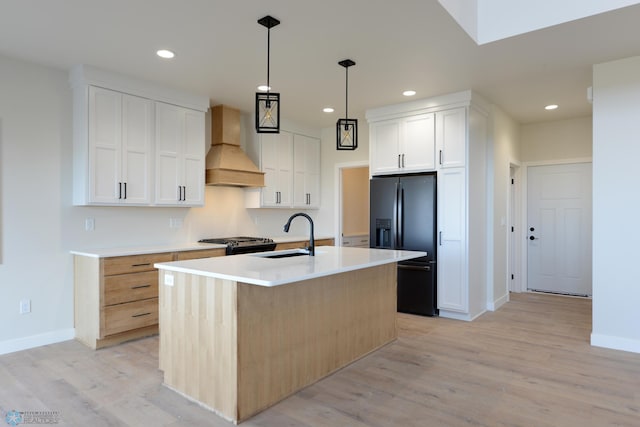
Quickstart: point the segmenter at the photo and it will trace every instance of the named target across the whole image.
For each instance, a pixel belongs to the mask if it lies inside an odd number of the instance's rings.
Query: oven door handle
[[[423,266],[412,265],[398,264],[398,269],[410,270],[417,271],[431,271],[431,266],[427,265]]]

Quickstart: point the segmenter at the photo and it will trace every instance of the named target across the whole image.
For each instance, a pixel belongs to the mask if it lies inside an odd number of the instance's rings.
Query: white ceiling
[[[212,105],[224,103],[252,113],[256,86],[266,80],[266,30],[255,21],[268,14],[281,20],[281,24],[271,30],[271,86],[281,94],[282,114],[289,120],[313,127],[333,126],[338,117],[344,116],[345,71],[337,62],[348,57],[358,64],[349,69],[349,115],[364,118],[365,109],[405,101],[401,91],[414,88],[420,98],[468,89],[476,90],[522,123],[589,115],[592,109],[586,98],[587,87],[591,86],[592,64],[640,54],[640,6],[636,5],[478,46],[436,0],[269,0],[0,0],[0,54],[66,69],[80,62],[210,96]],[[178,54],[172,62],[155,57],[158,48],[170,48]],[[552,102],[561,106],[551,113],[542,108]],[[322,108],[329,105],[337,109],[333,114],[322,113]]]

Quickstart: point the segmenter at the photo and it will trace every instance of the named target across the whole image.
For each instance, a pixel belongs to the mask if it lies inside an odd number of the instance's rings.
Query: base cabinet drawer
[[[74,255],[74,323],[76,339],[93,349],[101,348],[144,337],[158,334],[158,272],[154,267],[155,263],[189,259],[204,258],[225,255],[225,248],[206,248],[197,250],[107,257],[99,257],[79,255]]]
[[[133,329],[154,325],[158,323],[158,298],[154,298],[146,300],[138,301],[110,306],[104,308],[104,336],[115,334]]]
[[[105,292],[103,302],[105,306],[158,297],[158,273],[155,269],[147,272],[126,274],[104,277],[104,288]]]
[[[168,253],[135,255],[127,256],[104,258],[103,271],[105,276],[120,274],[132,273],[144,271],[155,270],[153,266],[156,263],[173,261],[173,253]]]

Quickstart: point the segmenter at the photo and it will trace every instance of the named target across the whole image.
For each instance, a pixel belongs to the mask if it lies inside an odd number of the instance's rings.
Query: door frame
[[[342,221],[343,217],[342,212],[342,204],[343,182],[342,171],[345,169],[349,169],[365,167],[369,167],[369,178],[371,178],[371,169],[368,161],[365,160],[361,161],[355,161],[335,164],[334,173],[335,193],[334,206],[334,216],[335,220],[334,235],[334,246],[341,246],[342,238]]]
[[[568,164],[589,163],[593,164],[593,157],[585,157],[583,158],[577,158],[527,162],[523,163],[521,179],[522,202],[521,209],[521,224],[527,224],[528,220],[527,216],[528,208],[527,180],[529,167],[540,166],[546,166]],[[521,244],[519,245],[520,249],[520,269],[521,273],[520,290],[515,292],[528,292],[528,280],[527,276],[528,268],[528,244],[527,239],[526,226],[522,226],[520,230],[519,236]]]
[[[509,179],[507,193],[507,227],[514,227],[514,231],[507,230],[507,275],[506,279],[507,283],[507,292],[522,292],[522,271],[526,271],[521,264],[521,247],[518,243],[523,227],[523,218],[521,214],[521,210],[523,205],[523,167],[519,162],[513,161],[509,161]],[[515,181],[511,185],[511,179]],[[513,273],[514,278],[510,279]]]

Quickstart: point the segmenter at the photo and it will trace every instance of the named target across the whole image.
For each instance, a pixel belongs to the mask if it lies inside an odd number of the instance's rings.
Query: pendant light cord
[[[346,78],[345,101],[345,119],[349,120],[348,119],[348,68],[350,67],[345,67],[346,74]],[[346,130],[348,126],[346,122],[345,125],[345,130]]]
[[[267,51],[268,55],[267,60],[267,95],[269,94],[270,90],[270,28],[268,28],[268,46]]]

